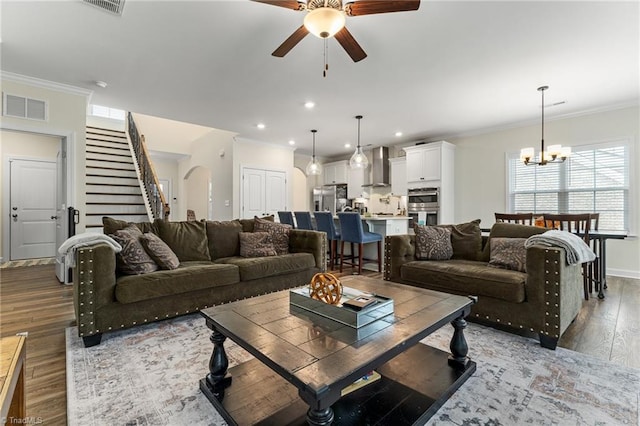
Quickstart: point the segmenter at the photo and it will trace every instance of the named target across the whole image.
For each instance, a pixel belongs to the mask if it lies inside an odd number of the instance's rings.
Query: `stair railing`
[[[170,207],[162,191],[145,143],[144,135],[140,135],[135,124],[132,113],[128,112],[127,117],[127,128],[129,136],[137,161],[140,173],[140,178],[144,186],[150,206],[153,218],[168,220],[170,212]]]

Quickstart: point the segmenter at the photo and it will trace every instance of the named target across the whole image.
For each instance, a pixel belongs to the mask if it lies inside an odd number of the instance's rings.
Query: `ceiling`
[[[126,1],[122,16],[115,16],[80,1],[1,1],[1,66],[2,70],[93,90],[92,103],[235,132],[243,138],[285,145],[292,139],[301,153],[311,152],[311,129],[318,129],[316,149],[319,156],[335,156],[351,152],[343,144],[357,142],[357,114],[362,115],[361,145],[384,145],[434,139],[540,120],[540,95],[536,87],[547,84],[545,104],[567,102],[544,110],[548,118],[639,103],[640,5],[637,1],[494,1],[422,1],[419,11],[347,17],[347,27],[369,56],[355,64],[334,39],[329,40],[329,71],[323,79],[323,42],[310,34],[282,59],[269,55],[301,24],[305,13],[248,1]],[[96,79],[109,83],[105,89],[95,86]],[[313,109],[304,108],[307,101],[316,102]],[[265,123],[265,130],[257,129],[257,123]]]

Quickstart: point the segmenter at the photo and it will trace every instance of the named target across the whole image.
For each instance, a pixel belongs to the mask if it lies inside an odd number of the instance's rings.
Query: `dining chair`
[[[329,262],[332,269],[337,264],[338,242],[341,238],[340,232],[336,228],[333,216],[331,212],[321,211],[315,211],[314,215],[316,223],[317,231],[326,233],[329,244]]]
[[[600,248],[601,241],[596,238],[590,238],[591,244],[592,249],[596,255],[595,261],[590,264],[590,270],[589,274],[590,288],[589,286],[590,293],[593,289],[591,284],[595,282],[597,287],[601,285],[602,282],[604,281],[600,275],[600,266],[601,246]],[[595,231],[599,231],[599,213],[590,213],[591,220],[590,221],[590,228],[589,232]],[[599,290],[598,288],[595,290]]]
[[[352,268],[356,266],[355,259],[354,243],[358,245],[358,261],[357,265],[359,275],[362,271],[364,244],[377,242],[377,250],[378,272],[382,272],[382,236],[381,234],[364,231],[361,217],[359,213],[355,212],[342,212],[337,214],[339,219],[341,231],[340,262],[340,272],[343,272],[344,256],[344,243],[349,242],[351,246],[350,262],[345,262],[353,267]]]
[[[295,228],[295,226],[292,212],[290,211],[277,211],[280,223],[289,225],[293,228]]]
[[[294,213],[296,221],[296,228],[306,230],[314,230],[313,226],[310,212],[306,211],[296,211]]]
[[[494,213],[496,222],[503,222],[520,224],[525,225],[534,225],[533,218],[534,217],[533,213],[512,213],[514,214],[506,213]]]
[[[543,216],[544,223],[546,228],[557,229],[562,230],[579,235],[587,245],[591,246],[589,234],[592,218],[591,213],[579,214],[545,214]],[[589,295],[592,289],[591,275],[590,270],[592,265],[585,263],[583,265],[583,274],[584,294],[585,300],[589,300]]]

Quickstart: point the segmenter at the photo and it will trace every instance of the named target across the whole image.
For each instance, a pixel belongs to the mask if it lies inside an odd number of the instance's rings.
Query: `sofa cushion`
[[[239,233],[243,231],[242,223],[238,220],[230,221],[205,221],[206,226],[209,254],[212,260],[224,257],[238,256],[240,253]]]
[[[267,277],[281,275],[299,271],[303,271],[312,268],[316,265],[314,256],[310,253],[293,253],[284,255],[265,257],[249,258],[235,257],[218,259],[214,262],[236,265],[239,268],[241,281],[247,281]]]
[[[421,287],[462,295],[485,296],[517,303],[523,302],[525,298],[525,286],[527,274],[521,272],[495,268],[489,266],[484,261],[452,260],[433,261],[425,260],[407,262],[401,267],[400,274],[402,279],[408,282],[417,284]]]
[[[171,248],[181,262],[188,261],[209,261],[210,259],[205,223],[198,221],[191,221],[173,222],[161,220],[156,220],[156,224],[160,238]]]
[[[497,237],[490,240],[490,258],[489,265],[494,267],[526,272],[526,257],[525,238],[501,238]]]
[[[116,231],[110,236],[122,246],[122,250],[116,254],[116,267],[118,272],[122,274],[133,275],[145,274],[158,270],[158,266],[145,250],[139,239],[142,235],[139,229],[132,224],[127,227]]]
[[[490,258],[490,243],[492,238],[500,237],[507,238],[527,238],[531,236],[543,233],[547,231],[547,229],[534,226],[525,225],[502,222],[496,222],[491,229],[488,241],[485,245],[479,260],[486,262],[489,262]]]
[[[451,240],[453,251],[452,259],[479,260],[482,250],[482,236],[480,226],[480,218],[471,222],[453,225],[437,225],[451,230]]]
[[[241,230],[244,232],[254,232],[255,220],[256,219],[239,219],[243,229]],[[273,222],[275,221],[275,217],[272,215],[268,216],[265,216],[261,218],[261,219]]]
[[[447,228],[432,226],[414,225],[415,237],[415,255],[417,259],[432,260],[446,260],[451,258],[453,254],[453,250],[451,240],[451,230]]]
[[[254,232],[267,232],[271,235],[271,240],[277,254],[282,255],[289,253],[289,235],[292,228],[290,225],[272,222],[261,218],[255,217],[255,221]]]
[[[272,256],[276,256],[277,254],[273,245],[270,233],[266,232],[242,232],[239,234],[240,240],[240,256],[248,258]]]
[[[152,233],[145,233],[138,238],[146,251],[161,269],[169,270],[176,269],[179,265],[179,259],[167,244],[156,235]]]
[[[148,222],[140,222],[136,223],[120,220],[105,216],[102,217],[103,229],[103,233],[108,235],[114,233],[119,230],[126,228],[130,225],[134,225],[143,233],[151,232],[157,234],[157,230],[154,223]]]
[[[181,294],[203,289],[237,284],[239,280],[239,270],[236,266],[206,262],[182,262],[178,268],[173,270],[165,270],[137,276],[122,276],[117,280],[115,294],[117,301],[121,303],[131,303],[161,297]]]

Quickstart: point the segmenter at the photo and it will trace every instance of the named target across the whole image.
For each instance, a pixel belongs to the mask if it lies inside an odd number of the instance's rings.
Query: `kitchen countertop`
[[[371,216],[367,216],[363,215],[361,216],[363,220],[408,220],[410,216],[392,215],[378,215],[372,214]]]

